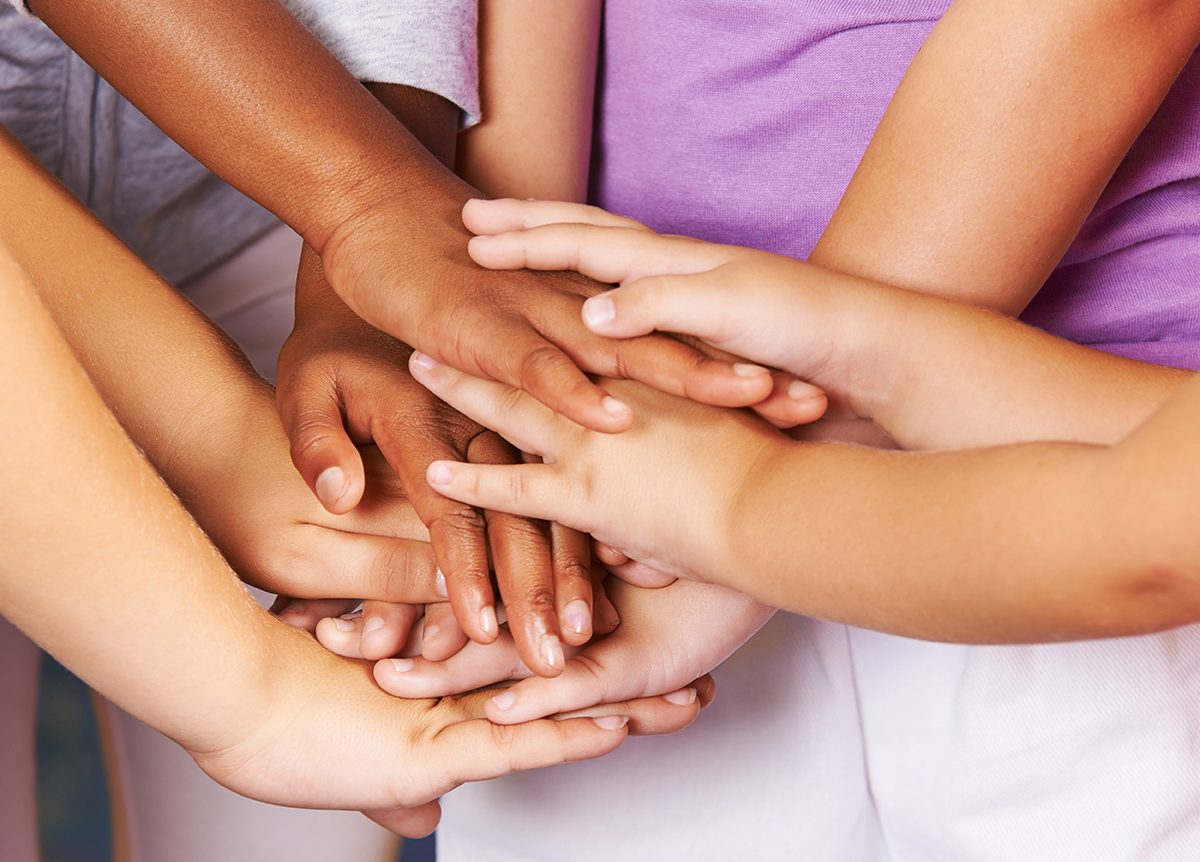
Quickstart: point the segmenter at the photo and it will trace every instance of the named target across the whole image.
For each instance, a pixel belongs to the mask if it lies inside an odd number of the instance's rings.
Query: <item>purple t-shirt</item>
[[[900,79],[949,0],[792,0],[607,0],[593,198],[600,205],[668,231],[804,257],[811,251],[840,199]],[[1200,62],[1193,59],[1109,186],[1061,264],[1022,317],[1059,336],[1135,358],[1200,369]]]

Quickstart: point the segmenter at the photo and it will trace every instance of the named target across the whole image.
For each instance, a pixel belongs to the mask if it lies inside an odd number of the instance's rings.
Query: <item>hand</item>
[[[375,678],[383,689],[400,697],[438,697],[509,680],[525,680],[490,697],[486,707],[487,717],[499,723],[512,723],[635,697],[665,696],[671,703],[689,703],[696,695],[689,682],[715,668],[763,626],[775,611],[725,588],[680,581],[663,589],[649,590],[610,580],[608,589],[622,620],[615,632],[592,643],[568,661],[564,674],[553,680],[531,678],[508,638],[486,646],[470,644],[454,657],[439,663],[417,657],[382,660],[375,665]],[[710,696],[699,690],[701,702]]]
[[[603,292],[603,286],[571,274],[484,273],[472,264],[465,251],[467,235],[460,225],[458,211],[472,191],[461,183],[453,192],[427,203],[421,231],[413,230],[411,214],[392,203],[393,194],[383,203],[369,207],[338,229],[322,248],[322,263],[330,283],[350,308],[372,325],[456,368],[523,389],[556,411],[592,429],[613,432],[627,428],[634,419],[628,407],[585,376],[584,372],[639,380],[664,391],[727,407],[754,405],[770,397],[775,382],[767,369],[710,359],[704,353],[663,335],[618,341],[593,334],[582,325],[579,312],[585,298]],[[796,411],[803,422],[813,418],[813,404],[777,405],[780,414]]]
[[[759,469],[768,469],[783,447],[791,445],[783,434],[743,411],[722,410],[668,396],[627,381],[613,381],[609,384],[640,411],[634,428],[618,436],[589,431],[557,415],[525,393],[502,384],[470,377],[419,353],[409,361],[415,378],[446,402],[501,433],[516,446],[544,457],[544,464],[505,467],[438,461],[429,466],[429,484],[448,497],[479,506],[553,520],[590,534],[603,543],[664,574],[706,581],[737,564],[730,549],[728,532],[741,491]]]
[[[888,380],[889,363],[882,361],[878,344],[899,324],[897,299],[911,294],[849,277],[779,255],[654,233],[641,225],[596,208],[568,203],[503,200],[471,202],[471,225],[480,235],[470,241],[469,254],[479,264],[494,269],[571,269],[603,282],[619,282],[621,287],[588,299],[582,310],[585,325],[597,334],[618,338],[642,337],[656,331],[690,334],[719,349],[791,373],[829,392],[836,405],[829,418],[848,419],[871,414],[856,412],[853,404]]]
[[[406,366],[411,349],[370,326],[350,311],[325,282],[318,258],[306,248],[297,281],[297,325],[281,352],[276,393],[280,413],[290,438],[293,463],[330,512],[347,513],[359,504],[367,484],[356,444],[375,443],[393,469],[409,500],[426,526],[456,616],[443,621],[429,657],[447,657],[463,645],[467,635],[488,643],[499,633],[490,574],[492,565],[524,660],[538,672],[550,676],[562,672],[563,644],[584,644],[592,634],[592,602],[587,539],[572,531],[500,513],[483,513],[431,491],[424,475],[433,460],[448,458],[495,464],[521,464],[521,455],[498,436],[444,404],[413,380]],[[364,608],[364,656],[388,654],[391,642],[376,621],[412,620],[419,610],[371,604]]]
[[[449,640],[444,630],[453,626],[453,616],[447,602],[422,606],[379,602],[365,602],[361,611],[351,612],[353,608],[337,602],[304,603],[301,615],[288,618],[287,622],[315,633],[319,642],[335,654],[350,658],[361,658],[376,661],[384,658],[421,656],[432,662],[441,661],[457,653],[466,644],[466,639]],[[602,636],[612,632],[619,623],[619,617],[608,598],[602,578],[608,573],[598,570],[593,572],[595,613],[594,635]],[[501,637],[512,639],[511,627],[502,607],[497,610],[501,625]],[[578,650],[568,645],[567,656]]]
[[[486,693],[435,700],[397,700],[380,691],[371,680],[369,666],[341,659],[324,652],[306,636],[270,622],[264,636],[277,676],[246,692],[246,715],[218,717],[222,732],[185,745],[201,767],[222,785],[254,799],[291,806],[361,810],[381,825],[410,837],[429,833],[441,815],[436,798],[464,781],[481,780],[516,771],[599,756],[617,747],[629,732],[654,733],[674,732],[690,724],[699,712],[700,703],[673,704],[658,698],[609,705],[589,712],[589,716],[540,721],[502,729],[484,719]],[[196,721],[213,722],[209,715]]]
[[[238,428],[224,424],[204,438],[181,440],[178,452],[163,472],[174,477],[172,487],[245,582],[271,592],[308,599],[335,597],[383,599],[419,603],[439,600],[444,593],[436,577],[436,567],[425,529],[386,463],[372,446],[362,450],[364,464],[371,477],[364,500],[351,514],[332,516],[317,502],[290,464],[287,440],[272,404],[270,390],[260,382],[249,386]]]

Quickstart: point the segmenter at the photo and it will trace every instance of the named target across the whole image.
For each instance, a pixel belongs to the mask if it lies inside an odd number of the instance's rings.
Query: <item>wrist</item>
[[[704,581],[731,589],[749,596],[756,596],[746,576],[753,573],[755,557],[751,536],[761,536],[761,529],[749,527],[762,519],[764,509],[761,498],[770,478],[797,446],[786,438],[772,430],[765,431],[755,447],[744,449],[746,457],[724,460],[729,467],[729,484],[725,493],[711,496],[721,501],[715,508],[711,521],[704,525],[696,546],[700,551],[696,562],[697,574]]]
[[[912,337],[919,297],[913,293],[837,273],[831,294],[831,320],[839,335],[835,361],[831,365],[836,376],[828,381],[817,381],[832,394],[839,397],[854,417],[879,422],[886,429],[886,419],[893,411],[896,400],[906,389],[902,381],[911,376],[914,360],[914,348],[921,341]]]

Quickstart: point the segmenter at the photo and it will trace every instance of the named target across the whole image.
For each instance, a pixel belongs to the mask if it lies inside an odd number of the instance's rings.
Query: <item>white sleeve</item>
[[[456,104],[463,111],[463,127],[479,122],[477,22],[478,0],[283,0],[289,8],[360,81],[406,85],[435,93]]]
[[[26,0],[3,0],[4,5],[10,6],[14,8],[19,12],[31,17],[33,15],[28,9],[26,5]]]
[[[457,105],[462,110],[464,127],[476,124],[480,119],[477,34],[478,0],[283,0],[289,8],[359,80],[405,85],[435,93]],[[25,0],[0,0],[27,15]]]

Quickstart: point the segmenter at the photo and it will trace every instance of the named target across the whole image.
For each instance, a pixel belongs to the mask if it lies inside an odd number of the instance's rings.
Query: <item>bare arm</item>
[[[580,326],[577,312],[584,296],[601,288],[575,278],[514,273],[501,278],[483,276],[466,260],[460,210],[475,191],[442,165],[275,0],[212,3],[207,0],[173,0],[147,7],[138,0],[37,0],[32,9],[145,113],[210,168],[284,219],[320,254],[325,275],[342,300],[364,320],[401,340],[484,376],[496,376],[528,389],[582,422],[615,432],[631,421],[628,409],[593,385],[581,369],[602,373],[624,372],[658,386],[736,405],[757,404],[769,390],[769,380],[739,377],[727,362],[697,360],[696,351],[668,339],[653,339],[639,345],[620,345],[592,335]]]
[[[1200,8],[1189,2],[1122,0],[1055,3],[958,0],[934,29],[905,76],[850,185],[810,259],[823,267],[1014,314],[1022,310],[1056,265],[1104,187],[1195,48],[1200,31]],[[975,350],[935,369],[959,371],[961,361],[975,362],[975,372],[924,378],[939,392],[937,420],[945,423],[931,445],[971,445],[1037,436],[1088,438],[1087,427],[1107,427],[1118,417],[1147,415],[1162,403],[1161,388],[1137,385],[1128,372],[1109,378],[1111,362],[1076,362],[1046,385],[1027,385],[1041,374],[1035,365],[1007,376],[998,372],[1001,357]],[[850,435],[853,422],[804,430],[809,435]]]
[[[1028,302],[1060,259],[1126,152],[1149,120],[1200,40],[1200,7],[1184,0],[1069,0],[1065,2],[958,0],[938,23],[904,77],[850,185],[811,258],[813,262],[854,275],[1017,313]]]
[[[463,133],[458,161],[459,175],[490,196],[584,201],[587,189],[601,5],[597,0],[549,4],[535,0],[482,0],[480,26],[481,99],[485,109],[483,123]]]

